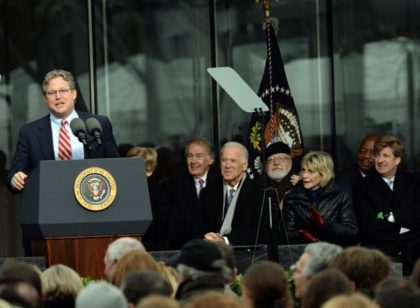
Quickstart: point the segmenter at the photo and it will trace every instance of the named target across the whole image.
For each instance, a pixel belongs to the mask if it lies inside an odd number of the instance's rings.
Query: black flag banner
[[[265,68],[259,90],[258,95],[270,109],[266,112],[254,112],[251,117],[248,134],[247,147],[249,154],[249,168],[247,171],[252,180],[262,174],[263,167],[263,151],[270,143],[281,141],[289,145],[291,149],[293,158],[297,158],[301,156],[303,152],[303,140],[298,116],[294,101],[287,79],[286,74],[275,31],[277,21],[271,17],[267,17],[264,23],[264,28],[266,36],[267,52]]]

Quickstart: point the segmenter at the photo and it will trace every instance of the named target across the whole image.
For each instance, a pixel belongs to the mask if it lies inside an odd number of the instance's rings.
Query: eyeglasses
[[[282,162],[280,163],[286,162],[291,160],[291,158],[289,157],[273,157],[268,159],[267,158],[267,163],[272,164],[275,162]]]
[[[53,97],[57,95],[57,93],[61,95],[59,96],[62,96],[69,93],[69,92],[73,90],[71,89],[61,89],[57,90],[54,90],[48,91],[44,94],[48,97]]]

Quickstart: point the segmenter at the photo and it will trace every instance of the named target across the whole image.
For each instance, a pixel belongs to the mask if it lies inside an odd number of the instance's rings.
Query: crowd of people
[[[62,264],[53,265],[42,271],[34,265],[20,261],[8,260],[0,268],[0,307],[44,308],[103,308],[150,307],[175,308],[179,307],[194,308],[235,308],[239,307],[252,308],[291,308],[295,307],[310,308],[394,308],[398,307],[413,308],[418,307],[420,300],[420,260],[416,264],[411,274],[405,277],[391,274],[392,263],[386,255],[377,249],[356,246],[342,247],[338,245],[320,241],[308,244],[294,266],[289,270],[284,269],[280,263],[267,260],[259,260],[250,265],[240,279],[235,278],[238,273],[232,246],[220,242],[216,243],[201,239],[190,239],[176,255],[164,262],[155,260],[138,239],[129,237],[121,237],[110,243],[104,257],[104,279],[84,282],[81,276],[71,268]],[[234,292],[230,285],[235,281],[239,281],[239,291]]]
[[[162,297],[151,299],[148,305],[177,305],[187,299],[191,307],[219,302],[227,307],[235,307],[236,301],[229,301],[219,293],[226,293],[235,271],[224,258],[229,252],[223,245],[238,246],[307,244],[305,251],[297,262],[293,275],[296,286],[295,300],[305,307],[321,307],[321,303],[338,294],[342,296],[324,307],[342,307],[336,303],[355,302],[370,308],[369,298],[376,298],[382,307],[390,307],[385,305],[387,292],[401,288],[401,294],[418,299],[417,287],[405,280],[386,281],[391,261],[402,263],[404,276],[410,275],[420,254],[420,180],[417,175],[404,172],[401,167],[405,154],[404,142],[394,136],[368,135],[363,139],[357,154],[357,164],[336,174],[332,156],[324,151],[307,151],[296,167],[290,146],[280,141],[271,143],[262,153],[263,165],[260,176],[256,179],[248,174],[248,151],[243,144],[232,141],[224,143],[217,158],[211,142],[201,137],[193,138],[185,148],[185,170],[162,181],[155,172],[158,163],[164,161],[153,148],[129,146],[122,156],[117,147],[108,118],[75,111],[77,92],[72,74],[62,70],[53,70],[46,75],[43,83],[44,99],[51,114],[21,127],[14,160],[5,181],[14,194],[24,189],[28,178],[41,160],[60,160],[122,157],[144,158],[153,221],[139,243],[128,240],[112,243],[104,257],[106,277],[110,283],[100,282],[83,287],[78,283],[67,284],[80,279],[74,271],[63,266],[51,267],[42,273],[32,272],[25,281],[17,277],[13,272],[30,271],[15,264],[16,269],[3,268],[0,289],[3,298],[12,302],[18,301],[22,292],[30,296],[24,299],[37,308],[42,299],[45,305],[55,305],[56,299],[64,306],[67,300],[75,302],[76,307],[103,307],[112,302],[116,306],[137,305],[140,294],[158,293]],[[243,291],[241,304],[248,307],[291,307],[293,303],[284,270],[280,265],[272,262],[253,264],[245,274],[242,286]],[[155,261],[143,246],[149,251],[181,249],[180,257],[169,266]],[[89,135],[80,119],[98,126]],[[24,234],[25,255],[31,255],[28,234]],[[207,290],[220,291],[202,295]],[[100,135],[94,135],[100,126]],[[167,298],[176,298],[178,302],[171,301]],[[194,297],[199,292],[202,298]]]

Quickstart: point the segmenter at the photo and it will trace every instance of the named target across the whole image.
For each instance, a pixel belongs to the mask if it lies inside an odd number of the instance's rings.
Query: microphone
[[[99,146],[100,145],[102,144],[102,127],[98,120],[95,118],[88,118],[85,123],[88,131],[95,139]]]
[[[84,146],[88,147],[87,134],[85,123],[79,118],[74,118],[70,123],[70,127],[73,134],[77,137],[79,141],[83,143]]]

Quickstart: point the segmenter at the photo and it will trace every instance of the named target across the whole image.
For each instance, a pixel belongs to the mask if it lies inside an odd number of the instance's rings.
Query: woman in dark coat
[[[290,243],[306,243],[318,241],[324,241],[342,245],[347,245],[354,244],[357,239],[357,224],[350,196],[338,187],[333,180],[334,174],[334,164],[332,158],[328,153],[320,151],[312,151],[304,156],[301,163],[301,180],[289,194],[285,198],[284,207],[283,211]]]

